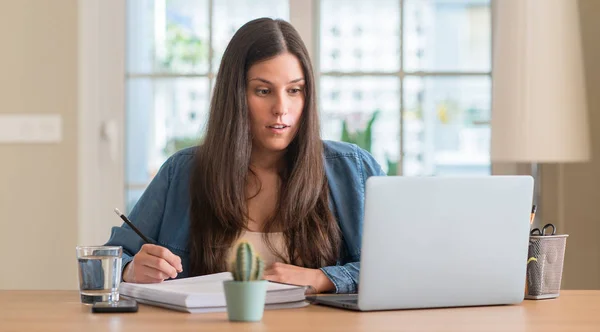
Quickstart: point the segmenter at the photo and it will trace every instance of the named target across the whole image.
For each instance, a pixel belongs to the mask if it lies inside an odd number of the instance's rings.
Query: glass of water
[[[77,257],[81,302],[87,304],[92,304],[96,302],[115,302],[119,300],[119,293],[118,289],[121,280],[122,246],[78,246],[76,249]]]

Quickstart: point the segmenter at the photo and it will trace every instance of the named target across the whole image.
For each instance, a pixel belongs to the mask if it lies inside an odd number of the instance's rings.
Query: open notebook
[[[223,285],[223,281],[233,279],[231,273],[225,272],[203,276],[165,281],[157,284],[139,284],[123,282],[119,287],[120,295],[134,299],[141,303],[163,307],[175,310],[193,313],[226,311],[226,304]],[[275,309],[303,307],[308,304],[305,300],[305,287],[269,282],[267,292],[265,309]]]

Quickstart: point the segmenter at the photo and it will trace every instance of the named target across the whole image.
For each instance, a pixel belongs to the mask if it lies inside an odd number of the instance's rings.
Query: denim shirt
[[[331,141],[323,141],[324,149],[325,170],[330,191],[330,208],[341,229],[342,239],[342,247],[336,265],[320,268],[335,285],[335,293],[356,293],[358,289],[365,190],[365,183],[368,177],[385,175],[381,167],[369,153],[353,144]],[[189,258],[188,240],[190,220],[189,215],[190,202],[189,191],[189,181],[192,169],[194,149],[190,148],[179,151],[171,156],[162,166],[130,213],[129,218],[143,234],[180,257],[182,261],[183,271],[176,278],[188,277],[187,271],[190,265]],[[107,245],[117,245],[123,247],[122,269],[131,261],[144,243],[141,239],[126,223],[119,227],[113,227]]]

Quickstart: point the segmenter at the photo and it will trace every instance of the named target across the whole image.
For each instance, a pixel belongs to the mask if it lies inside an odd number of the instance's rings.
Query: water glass
[[[87,304],[92,304],[96,302],[115,302],[119,300],[119,293],[118,289],[120,284],[121,278],[122,250],[122,246],[77,246],[76,250],[78,265],[79,283],[81,302]]]

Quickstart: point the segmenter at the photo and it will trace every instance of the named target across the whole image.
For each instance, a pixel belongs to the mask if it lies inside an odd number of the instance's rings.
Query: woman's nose
[[[287,96],[283,96],[279,95],[281,96],[277,96],[275,103],[272,110],[274,115],[278,116],[282,116],[287,114],[288,112],[288,103],[286,97]]]

